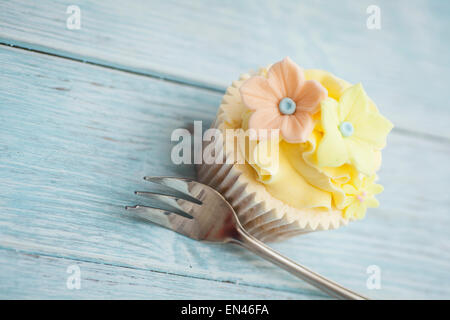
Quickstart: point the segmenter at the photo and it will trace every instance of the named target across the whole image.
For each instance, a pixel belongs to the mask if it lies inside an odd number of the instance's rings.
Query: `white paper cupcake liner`
[[[299,210],[289,206],[274,198],[269,193],[257,189],[264,188],[258,181],[252,181],[247,172],[243,171],[244,165],[223,163],[225,164],[197,165],[197,174],[200,182],[207,184],[219,191],[230,203],[236,212],[241,223],[248,232],[260,240],[266,242],[283,240],[287,238],[312,231],[334,229],[347,224],[349,220],[343,219],[339,211],[333,212],[329,212],[317,213],[310,211]],[[217,149],[223,151],[223,147]],[[268,197],[265,201],[263,197]]]

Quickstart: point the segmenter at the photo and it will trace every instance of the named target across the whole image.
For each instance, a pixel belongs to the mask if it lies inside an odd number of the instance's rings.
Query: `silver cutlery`
[[[255,238],[247,232],[242,227],[234,210],[222,195],[209,186],[187,178],[165,177],[144,177],[145,180],[167,187],[170,192],[154,191],[134,191],[138,195],[145,196],[158,201],[162,205],[145,205],[127,206],[126,209],[145,219],[196,240],[224,243],[233,243],[241,246],[282,268],[297,277],[305,281],[332,296],[339,299],[365,300],[369,299],[352,291],[332,281],[327,279],[282,255]]]

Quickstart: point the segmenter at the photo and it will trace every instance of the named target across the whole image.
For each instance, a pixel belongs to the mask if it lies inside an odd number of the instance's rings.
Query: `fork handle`
[[[269,247],[249,234],[240,226],[237,227],[238,233],[231,241],[240,245],[251,251],[261,257],[271,262],[299,278],[316,287],[326,293],[338,299],[355,300],[368,300],[368,298],[351,291],[330,280],[329,280],[314,272],[300,265]]]

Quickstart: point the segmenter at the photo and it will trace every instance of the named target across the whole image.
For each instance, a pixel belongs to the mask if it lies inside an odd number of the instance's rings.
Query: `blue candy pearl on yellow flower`
[[[353,135],[354,129],[352,123],[345,121],[343,122],[341,122],[339,126],[339,129],[343,137],[348,137],[352,135]]]
[[[296,104],[291,98],[285,97],[287,98],[283,98],[279,103],[279,109],[281,113],[285,115],[289,115],[293,114],[296,110]]]

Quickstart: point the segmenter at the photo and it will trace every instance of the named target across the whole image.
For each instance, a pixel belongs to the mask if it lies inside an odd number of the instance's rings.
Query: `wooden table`
[[[170,134],[175,128],[190,127],[195,119],[211,124],[226,87],[242,72],[272,63],[288,55],[303,67],[325,69],[353,83],[361,82],[382,111],[396,126],[389,137],[380,177],[386,191],[380,195],[381,208],[370,210],[365,219],[335,231],[313,233],[272,245],[279,251],[324,275],[372,298],[450,298],[450,165],[449,53],[450,1],[375,1],[381,11],[381,29],[367,29],[366,22],[371,14],[366,11],[373,1],[228,1],[173,1],[13,0],[0,3],[0,298],[134,298],[171,299],[176,298],[213,299],[325,299],[324,294],[238,247],[199,243],[128,215],[123,206],[142,202],[132,192],[147,187],[142,180],[143,175],[163,175],[196,176],[192,166],[176,166],[170,160]],[[71,4],[80,7],[80,29],[68,29],[66,9]],[[381,288],[370,290],[366,284],[372,264],[381,270]],[[67,285],[68,277],[74,276],[78,267],[80,272],[80,289]]]

